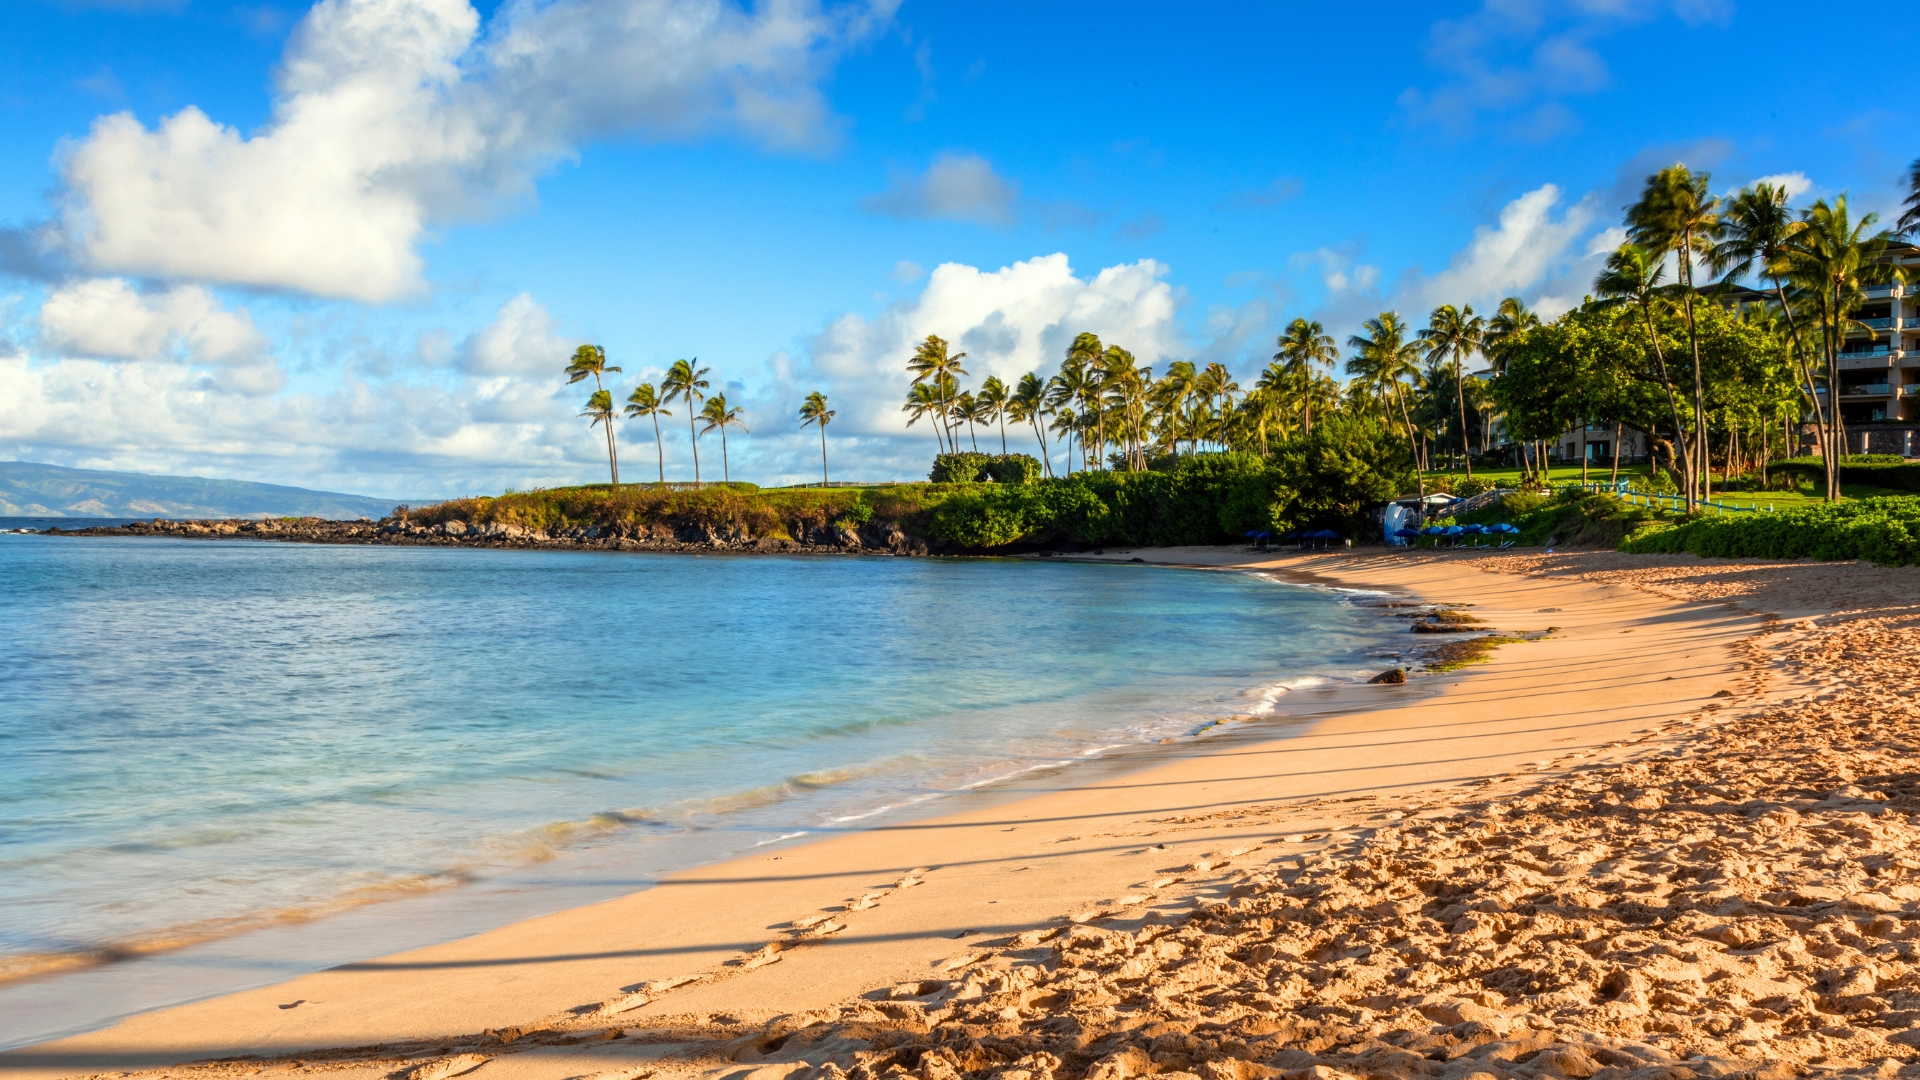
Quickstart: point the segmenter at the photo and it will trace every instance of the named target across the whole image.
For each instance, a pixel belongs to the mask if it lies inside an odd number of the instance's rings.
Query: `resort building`
[[[1646,434],[1630,426],[1615,427],[1609,424],[1590,424],[1565,432],[1554,444],[1552,452],[1561,462],[1578,462],[1584,457],[1593,467],[1608,467],[1612,464],[1616,436],[1620,444],[1620,463],[1641,463],[1647,460],[1649,445]]]
[[[1868,288],[1866,302],[1853,316],[1858,322],[1845,341],[1839,356],[1838,405],[1850,452],[1920,456],[1920,247],[1902,242],[1894,246],[1894,258],[1916,280],[1904,287],[1889,285]],[[1819,452],[1810,423],[1803,428],[1802,441],[1812,452]]]

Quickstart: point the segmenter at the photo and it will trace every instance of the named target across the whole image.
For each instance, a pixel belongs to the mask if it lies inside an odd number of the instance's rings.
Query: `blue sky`
[[[334,0],[15,0],[0,29],[0,454],[61,464],[229,476],[416,498],[604,478],[603,446],[575,415],[584,395],[557,376],[574,344],[598,341],[622,367],[620,394],[676,358],[697,356],[745,412],[752,434],[732,442],[733,475],[772,484],[817,476],[817,443],[792,418],[807,390],[826,389],[840,413],[830,433],[838,478],[923,476],[933,439],[898,414],[910,342],[936,332],[970,351],[975,376],[1051,370],[1072,335],[1092,329],[1158,367],[1182,357],[1224,361],[1249,382],[1286,319],[1308,314],[1342,337],[1370,314],[1519,295],[1548,312],[1578,302],[1641,177],[1677,159],[1712,171],[1717,189],[1783,176],[1807,199],[1839,193],[1885,213],[1917,144],[1902,131],[1912,98],[1862,61],[1903,54],[1914,34],[1897,19],[1878,19],[1857,55],[1823,68],[1786,49],[1805,9],[1735,0],[1260,5],[724,3],[700,0]],[[620,429],[624,479],[652,475],[651,433],[634,421]],[[665,445],[669,478],[690,478],[685,428]]]

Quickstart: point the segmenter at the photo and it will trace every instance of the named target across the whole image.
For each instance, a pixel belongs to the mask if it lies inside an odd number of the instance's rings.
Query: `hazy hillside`
[[[198,518],[311,516],[334,519],[380,518],[391,511],[395,501],[243,481],[86,470],[17,461],[0,463],[0,517],[145,517]]]

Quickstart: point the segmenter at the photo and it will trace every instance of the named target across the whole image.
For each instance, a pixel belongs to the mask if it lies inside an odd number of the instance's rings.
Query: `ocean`
[[[1337,591],[1288,584],[1266,575],[1051,561],[664,555],[7,535],[0,541],[0,849],[0,1018],[0,1045],[18,1045],[164,1004],[284,978],[303,970],[473,932],[517,917],[629,891],[664,871],[899,815],[937,811],[941,797],[1196,732],[1227,714],[1267,714],[1297,689],[1369,675],[1403,629]]]

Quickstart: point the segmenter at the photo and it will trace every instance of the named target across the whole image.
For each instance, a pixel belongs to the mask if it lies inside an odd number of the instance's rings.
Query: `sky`
[[[1841,195],[1891,221],[1913,156],[1912,91],[1866,60],[1908,52],[1911,20],[1876,19],[1854,55],[1789,49],[1805,6],[1738,0],[1513,0],[1209,5],[767,0],[11,0],[0,15],[0,456],[79,467],[240,478],[416,500],[606,480],[605,440],[578,415],[588,393],[561,373],[577,344],[604,346],[617,401],[678,358],[697,359],[747,423],[728,437],[726,471],[764,485],[818,480],[821,444],[795,413],[814,389],[836,409],[826,448],[835,480],[923,479],[935,449],[932,431],[901,413],[913,343],[936,333],[968,353],[968,380],[1054,371],[1074,335],[1089,330],[1150,364],[1221,361],[1249,386],[1292,317],[1317,318],[1340,340],[1386,309],[1420,324],[1439,302],[1490,309],[1511,294],[1549,315],[1580,302],[1645,176],[1674,161],[1710,171],[1716,192],[1771,177],[1804,201]],[[649,420],[618,424],[623,481],[693,478],[685,405],[654,440]],[[716,435],[699,439],[701,476],[721,473]],[[1030,430],[1007,430],[1010,450],[1036,449]]]

